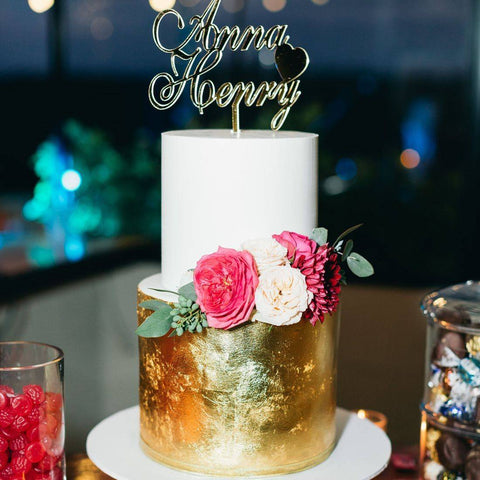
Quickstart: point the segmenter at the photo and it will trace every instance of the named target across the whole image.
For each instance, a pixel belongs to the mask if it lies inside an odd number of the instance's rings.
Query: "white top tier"
[[[287,230],[309,235],[317,223],[318,173],[317,155],[318,145],[318,135],[296,132],[246,131],[236,134],[228,130],[186,130],[167,132],[162,135],[162,281],[165,285],[178,286],[184,272],[195,267],[201,256],[214,252],[220,247],[240,249],[241,243],[247,240],[264,237]]]

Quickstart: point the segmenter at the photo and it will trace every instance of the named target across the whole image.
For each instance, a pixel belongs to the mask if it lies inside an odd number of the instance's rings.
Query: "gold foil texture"
[[[140,419],[141,445],[145,453],[155,460],[177,469],[212,475],[235,476],[284,474],[308,468],[325,460],[333,449],[335,436],[336,382],[336,356],[338,317],[326,317],[325,323],[314,327],[306,320],[290,327],[273,327],[260,323],[250,323],[229,331],[207,329],[200,334],[187,333],[180,337],[151,339],[139,338],[140,372]],[[138,307],[138,324],[142,323],[152,312]],[[139,303],[151,298],[139,291],[138,297]]]

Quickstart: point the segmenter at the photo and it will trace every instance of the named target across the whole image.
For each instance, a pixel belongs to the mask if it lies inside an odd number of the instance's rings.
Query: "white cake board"
[[[154,462],[143,453],[139,444],[139,407],[137,406],[119,412],[102,421],[89,434],[87,440],[87,453],[92,462],[103,472],[117,480],[200,480],[202,476],[177,471]],[[305,471],[293,474],[271,477],[276,480],[317,480],[321,479],[336,480],[367,480],[376,477],[387,467],[391,453],[391,444],[386,434],[368,420],[359,419],[355,414],[339,408],[336,415],[337,435],[337,444],[332,454],[324,463]],[[205,480],[219,477],[203,476]]]

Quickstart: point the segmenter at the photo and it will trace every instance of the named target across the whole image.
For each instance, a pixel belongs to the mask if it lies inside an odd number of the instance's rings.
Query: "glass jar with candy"
[[[422,415],[422,425],[420,442],[421,448],[422,480],[480,480],[480,434],[475,432],[470,428],[458,425],[454,427],[447,423],[442,423],[439,418],[423,410]]]
[[[480,428],[480,282],[468,282],[436,291],[425,297],[421,307],[428,320],[426,360],[426,373],[424,399],[422,407],[439,421],[452,427],[470,428],[473,432]]]
[[[27,342],[0,342],[0,480],[65,480],[64,441],[63,372],[63,352],[58,348],[43,344]]]

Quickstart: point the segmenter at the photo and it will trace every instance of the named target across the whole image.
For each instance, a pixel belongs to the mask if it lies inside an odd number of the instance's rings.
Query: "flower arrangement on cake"
[[[179,299],[175,304],[160,300],[147,300],[139,306],[154,312],[136,330],[137,335],[147,338],[153,338],[165,336],[182,336],[185,332],[200,333],[206,328],[229,330],[250,321],[266,323],[278,327],[292,325],[305,319],[315,326],[318,322],[323,323],[325,316],[333,314],[337,310],[342,283],[346,285],[346,273],[343,267],[345,263],[356,276],[367,277],[375,273],[372,265],[361,255],[353,251],[353,240],[344,241],[346,237],[362,225],[356,225],[340,235],[334,243],[328,243],[328,229],[316,228],[310,237],[287,231],[271,237],[243,242],[241,251],[220,247],[217,252],[203,256],[189,273],[192,279],[176,292],[165,290],[157,291],[176,295]]]

